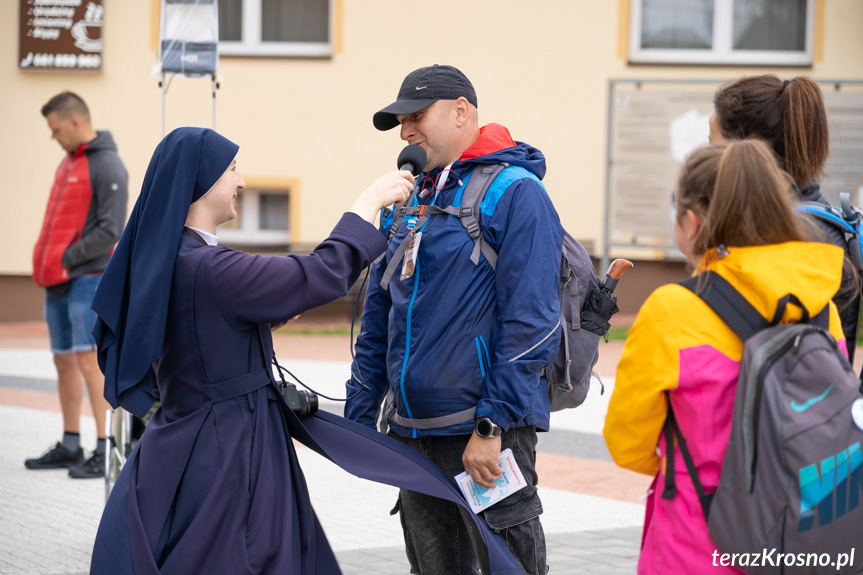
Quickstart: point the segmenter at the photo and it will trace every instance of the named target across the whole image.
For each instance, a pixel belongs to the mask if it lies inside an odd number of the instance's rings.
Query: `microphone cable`
[[[298,384],[313,394],[331,401],[341,402],[345,402],[357,396],[365,385],[359,373],[355,374],[351,371],[352,376],[356,375],[356,379],[360,383],[361,387],[349,395],[344,398],[339,398],[331,397],[317,391],[302,381],[294,374],[286,368],[279,364],[276,358],[275,351],[273,349],[273,364],[277,367],[279,376],[281,380],[285,385],[289,385],[284,376],[283,372],[287,374]],[[358,292],[354,307],[352,318],[350,334],[350,349],[352,360],[352,366],[356,364],[354,345],[354,330],[360,298],[362,294],[370,274],[371,265],[367,267],[365,276]],[[357,369],[359,372],[359,365]]]

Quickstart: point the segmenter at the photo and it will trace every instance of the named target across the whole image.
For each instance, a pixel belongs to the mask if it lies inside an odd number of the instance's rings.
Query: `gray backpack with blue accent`
[[[840,193],[840,207],[813,202],[801,202],[798,206],[798,211],[808,214],[832,225],[841,231],[845,236],[847,247],[847,252],[851,261],[858,273],[863,274],[863,211],[859,208],[852,206],[850,202],[850,193]]]
[[[574,407],[583,404],[588,392],[593,368],[598,359],[598,347],[601,336],[581,327],[581,311],[591,292],[599,288],[599,281],[591,260],[585,248],[565,230],[559,273],[561,293],[560,297],[561,319],[560,325],[561,343],[554,360],[542,370],[547,380],[551,412]],[[457,217],[475,244],[470,261],[478,265],[481,252],[494,270],[498,256],[483,237],[479,223],[481,216],[481,205],[495,178],[510,165],[502,164],[476,166],[465,184],[460,205],[443,208],[432,205],[411,205],[415,199],[413,193],[406,205],[395,210],[388,238],[393,238],[405,216],[419,217],[415,226],[418,230],[429,216],[436,215],[449,215]],[[399,245],[382,277],[381,286],[385,289],[398,268],[409,245],[409,236]],[[440,421],[436,421],[435,426],[443,427]],[[455,424],[446,419],[445,425]],[[460,413],[452,416],[465,417]]]
[[[863,275],[863,211],[851,205],[849,193],[841,193],[839,207],[815,202],[801,202],[797,207],[798,212],[805,213],[840,232],[844,238],[844,245],[839,245],[845,250],[846,256],[856,273],[856,278],[850,277],[850,270],[843,270],[842,284],[834,299],[840,309],[840,318],[843,324],[850,361],[854,364],[855,345],[859,328],[860,296],[859,282]]]
[[[856,573],[863,568],[863,400],[860,382],[828,329],[829,305],[813,317],[792,293],[782,298],[769,322],[720,275],[710,272],[679,283],[700,297],[745,342],[734,405],[731,433],[716,493],[706,494],[669,402],[669,415],[664,429],[666,446],[673,446],[675,438],[701,503],[711,538],[721,554],[737,554],[734,565],[749,573],[761,574]],[[667,447],[665,489],[662,498],[675,497],[673,448]],[[802,308],[802,320],[796,324],[779,324],[788,304]]]

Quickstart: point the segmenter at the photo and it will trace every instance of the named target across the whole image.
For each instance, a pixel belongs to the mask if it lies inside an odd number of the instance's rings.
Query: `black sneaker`
[[[81,464],[84,460],[84,452],[80,447],[74,452],[67,449],[59,442],[52,448],[51,448],[38,458],[29,459],[25,460],[25,466],[29,469],[47,469],[68,468],[74,465]]]
[[[98,451],[94,451],[91,457],[81,464],[69,467],[69,475],[74,478],[99,478],[104,477],[105,469],[105,456],[103,452]]]

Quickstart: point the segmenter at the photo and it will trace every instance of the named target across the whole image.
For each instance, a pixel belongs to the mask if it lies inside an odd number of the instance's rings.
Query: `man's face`
[[[452,110],[455,101],[439,100],[428,107],[413,114],[395,116],[401,125],[400,132],[401,139],[411,144],[419,145],[426,151],[427,161],[424,171],[428,172],[436,168],[444,168],[456,159],[457,155],[453,157],[452,143],[455,135]]]
[[[52,139],[55,139],[64,150],[73,154],[80,144],[79,128],[79,124],[77,120],[74,116],[66,117],[61,117],[55,112],[51,112],[46,118],[47,123],[51,132]]]

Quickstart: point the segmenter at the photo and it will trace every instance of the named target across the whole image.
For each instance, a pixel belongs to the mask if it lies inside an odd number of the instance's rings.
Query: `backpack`
[[[697,294],[744,342],[729,441],[716,493],[705,494],[670,405],[664,430],[667,449],[664,499],[675,495],[673,443],[675,437],[701,503],[711,538],[720,553],[738,554],[736,565],[751,573],[821,573],[828,563],[839,573],[843,565],[854,573],[863,566],[863,554],[847,556],[859,544],[863,525],[863,389],[829,330],[829,304],[813,318],[792,293],[782,298],[771,321],[767,321],[734,287],[717,274],[707,271],[706,284],[702,275],[679,283]],[[798,324],[778,324],[789,302],[804,310]],[[828,554],[846,565],[822,562]]]
[[[797,208],[798,212],[805,213],[832,226],[842,233],[845,239],[844,249],[857,275],[857,279],[863,278],[863,211],[856,207],[851,206],[849,193],[841,193],[840,198],[840,207],[828,205],[817,202],[801,202]],[[859,324],[859,288],[858,292],[845,310],[841,310],[840,314],[843,324],[848,345],[849,359],[853,365],[856,340]],[[841,292],[847,289],[847,279],[843,276]]]
[[[798,206],[798,211],[809,214],[838,228],[845,236],[848,253],[852,263],[859,274],[863,274],[863,210],[857,207],[851,206],[849,193],[840,193],[840,207],[814,202],[801,202]]]
[[[551,412],[576,407],[584,402],[589,388],[593,365],[597,362],[600,335],[581,328],[581,311],[591,292],[599,287],[598,278],[586,249],[565,230],[559,273],[561,293],[560,297],[561,319],[561,343],[554,360],[542,369],[547,381]],[[418,229],[430,215],[450,215],[457,217],[475,244],[471,257],[472,262],[478,266],[481,252],[492,267],[496,267],[497,255],[482,235],[479,223],[481,216],[480,206],[496,177],[510,165],[502,163],[493,165],[481,165],[473,170],[457,194],[455,205],[444,208],[432,205],[413,205],[414,195],[402,206],[392,213],[393,220],[389,228],[389,240],[393,238],[405,215],[419,216]],[[395,252],[382,276],[381,285],[386,290],[410,243],[406,237]]]

